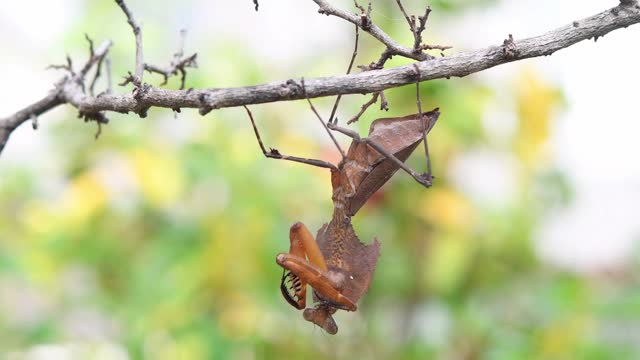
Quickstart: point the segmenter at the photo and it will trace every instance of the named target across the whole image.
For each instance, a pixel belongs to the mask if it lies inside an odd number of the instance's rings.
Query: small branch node
[[[388,111],[389,109],[388,102],[385,95],[383,91],[382,91],[378,94],[380,94],[380,98],[381,102],[380,106],[380,110]]]
[[[143,106],[145,107],[141,107],[138,112],[137,112],[140,118],[146,118],[148,115],[148,110],[151,108],[148,106]]]
[[[30,118],[31,119],[32,129],[34,130],[38,130],[39,126],[38,119],[37,115],[33,114],[32,114]]]
[[[304,79],[299,83],[293,79],[289,79],[282,84],[278,90],[278,94],[288,99],[295,99],[301,96],[304,97],[305,95]]]
[[[105,116],[103,112],[90,112],[78,111],[78,118],[82,118],[85,123],[90,122],[95,122],[97,125],[97,131],[94,137],[97,141],[102,132],[102,124],[109,124],[109,119]]]
[[[204,116],[206,115],[214,109],[207,103],[207,95],[204,93],[202,93],[198,95],[198,99],[200,104],[199,110],[198,111],[200,115]]]
[[[136,86],[134,89],[132,93],[133,98],[137,100],[137,101],[141,101],[146,94],[148,93],[151,88],[150,84],[145,83],[140,86]]]
[[[505,58],[512,60],[517,58],[519,54],[519,51],[516,45],[513,37],[512,34],[508,34],[509,37],[503,41],[503,54]]]
[[[138,88],[139,88],[144,85],[149,85],[147,84],[143,84],[140,80],[140,78],[136,76],[129,71],[128,70],[128,75],[124,77],[124,82],[117,84],[121,86],[125,86],[130,83],[131,83],[135,86],[132,92],[134,95],[138,93]]]
[[[360,10],[360,14],[359,16],[360,18],[359,25],[362,29],[366,31],[370,31],[371,29],[372,23],[370,15],[372,10],[372,4],[370,1],[366,10],[362,6],[358,4],[357,0],[354,0],[355,7]]]

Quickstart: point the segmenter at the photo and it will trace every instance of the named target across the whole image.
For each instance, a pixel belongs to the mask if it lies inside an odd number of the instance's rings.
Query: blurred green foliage
[[[50,124],[56,170],[43,177],[35,170],[18,167],[6,170],[0,181],[0,353],[18,355],[39,347],[66,346],[81,358],[210,359],[316,358],[475,359],[630,359],[639,357],[640,290],[623,274],[616,280],[563,273],[538,262],[531,241],[544,209],[566,205],[571,200],[571,188],[559,171],[548,166],[546,149],[554,110],[562,104],[560,92],[530,69],[524,68],[510,90],[517,125],[507,142],[496,140],[483,123],[488,104],[496,99],[492,89],[474,79],[422,83],[423,107],[441,107],[442,115],[429,140],[437,183],[427,191],[401,172],[353,219],[360,238],[366,241],[378,236],[383,248],[374,280],[357,313],[338,313],[339,334],[331,337],[314,328],[283,300],[278,289],[281,272],[274,260],[277,253],[288,249],[288,227],[299,219],[315,230],[331,215],[329,171],[265,159],[260,153],[249,123],[242,109],[218,110],[203,118],[191,110],[176,114],[154,108],[147,119],[115,114],[98,141],[93,141],[93,130],[73,119],[76,115],[67,107],[65,120]],[[252,107],[265,142],[289,154],[336,160],[336,155],[304,102],[272,104]],[[513,158],[514,191],[504,202],[479,201],[456,185],[451,167],[459,157],[481,151]],[[269,81],[269,64],[255,62],[242,44],[222,39],[201,52],[239,71],[228,72],[201,60],[203,69],[189,72],[188,86],[203,87],[235,80],[238,85]],[[86,15],[69,34],[67,46],[82,50],[85,45],[76,33],[98,33],[131,40],[117,8],[107,2],[85,2]],[[364,134],[372,119],[415,112],[415,86],[386,91],[391,107],[389,114],[371,109],[355,127]],[[133,59],[129,47],[115,47],[112,56],[115,74],[124,74]],[[146,47],[158,53],[159,41],[172,30],[146,23]],[[340,119],[350,117],[364,101],[362,96],[347,96],[342,104]],[[406,25],[382,16],[375,21],[401,39]],[[437,1],[433,8],[455,13],[472,3]],[[377,58],[380,46],[360,49],[359,64]],[[408,162],[415,169],[424,169],[424,156],[419,149]],[[393,2],[375,5],[379,12],[393,12]],[[326,115],[332,101],[319,99],[316,103]]]

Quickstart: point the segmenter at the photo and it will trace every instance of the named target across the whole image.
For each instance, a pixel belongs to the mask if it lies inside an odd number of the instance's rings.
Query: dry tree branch
[[[351,124],[358,121],[360,118],[370,106],[376,103],[379,97],[382,92],[376,92],[372,95],[371,99],[362,105],[361,108],[357,114],[353,116],[350,120],[348,120],[347,124]]]
[[[69,55],[66,55],[66,64],[53,64],[49,65],[46,69],[60,70],[66,70],[70,73],[73,74],[73,64],[72,60]]]
[[[355,60],[358,53],[359,35],[359,30],[358,26],[355,26],[355,32],[354,49],[346,72],[347,76],[351,71],[353,67]],[[335,115],[341,99],[343,95],[338,95],[335,101],[327,123],[333,123]],[[335,118],[335,122],[337,123],[337,118]]]
[[[103,62],[105,58],[104,56],[99,59],[94,76],[90,83],[89,90],[89,94],[94,97],[95,91],[95,86],[97,82],[97,81],[101,75],[101,71]]]
[[[496,45],[473,51],[463,52],[445,57],[419,63],[420,77],[421,81],[453,77],[461,77],[512,61],[548,55],[581,41],[603,36],[611,31],[629,26],[640,22],[640,7],[618,6],[592,16],[559,28],[542,35],[516,41],[518,52],[516,58],[505,57],[503,45]],[[212,109],[290,100],[298,100],[304,98],[299,90],[299,81],[289,80],[245,87],[178,90],[171,90],[150,87],[144,96],[137,100],[132,95],[114,95],[97,98],[88,97],[76,105],[80,107],[93,110],[106,110],[124,112],[136,111],[141,106],[153,106],[169,108],[207,108]],[[371,93],[415,82],[415,77],[412,65],[405,65],[393,68],[348,75],[305,79],[307,95],[312,98],[345,94],[358,94]]]
[[[369,15],[370,11],[364,12],[360,15],[353,14],[337,8],[332,5],[326,0],[313,0],[319,7],[318,12],[322,14],[336,16],[356,25],[371,35],[386,46],[387,50],[386,52],[392,55],[399,55],[416,60],[421,61],[432,59],[434,57],[421,51],[416,53],[413,48],[406,47],[399,44],[385,32],[372,22]]]
[[[78,109],[79,113],[87,119],[102,122],[104,111],[115,111],[123,113],[134,112],[144,117],[148,108],[159,107],[177,110],[181,108],[198,108],[203,115],[213,109],[291,100],[305,99],[300,82],[292,79],[245,87],[174,90],[163,89],[140,83],[131,94],[118,94],[104,93],[97,96],[86,95],[83,88],[84,70],[96,65],[101,57],[105,55],[111,43],[107,41],[96,50],[95,54],[79,73],[68,75],[55,84],[55,88],[44,98],[5,118],[0,118],[0,154],[12,131],[24,122],[61,104],[67,103]],[[414,54],[413,49],[398,44],[369,20],[363,28],[363,19],[367,19],[367,13],[359,15],[348,13],[333,7],[325,0],[313,0],[320,6],[320,13],[337,16],[355,24],[385,44],[386,48],[395,54],[422,61],[417,64],[420,81],[465,76],[499,65],[518,60],[548,55],[586,39],[597,39],[616,29],[624,28],[640,22],[640,6],[636,0],[621,0],[619,5],[589,17],[571,23],[541,35],[525,39],[514,40],[511,36],[501,44],[439,58]],[[357,74],[305,79],[306,96],[310,98],[350,94],[362,94],[373,93],[416,82],[416,73],[413,64],[393,68],[368,71]],[[139,29],[122,0],[116,0],[125,13],[134,31],[137,45],[136,74],[141,73],[143,65]],[[71,70],[70,58],[67,67]]]
[[[451,47],[435,45],[422,45],[422,33],[425,29],[427,20],[432,10],[428,5],[425,10],[425,15],[418,17],[420,25],[416,26],[416,20],[415,16],[409,16],[404,8],[401,0],[396,0],[399,9],[405,18],[409,26],[411,32],[414,38],[414,45],[412,53],[416,55],[425,55],[422,50],[437,48],[444,50]],[[360,118],[370,106],[376,103],[379,97],[382,99],[380,109],[383,110],[389,110],[388,105],[383,91],[373,93],[369,101],[362,105],[360,111],[346,123],[351,124],[359,120]],[[359,65],[358,67],[363,71],[379,70],[384,68],[385,63],[395,55],[398,55],[391,47],[387,46],[376,63],[371,63],[367,66]],[[371,2],[365,15],[364,8],[359,6],[356,1],[356,5],[361,11],[368,19],[371,11]],[[372,21],[369,19],[368,24]]]
[[[132,13],[124,2],[124,0],[115,0],[118,6],[122,9],[126,16],[129,24],[132,28],[135,37],[136,45],[136,62],[135,77],[131,77],[130,81],[134,83],[134,85],[139,86],[142,82],[144,66],[143,57],[142,40],[142,36],[141,29],[134,17]]]
[[[71,68],[71,62],[68,57],[68,68],[69,74],[59,80],[54,84],[54,88],[43,98],[8,117],[0,119],[0,155],[4,148],[12,131],[28,120],[35,118],[59,105],[70,102],[64,95],[64,88],[74,86],[79,92],[83,88],[84,74],[105,56],[112,44],[110,41],[105,41],[93,53],[83,68],[88,70],[74,74]],[[38,127],[34,124],[34,130]]]
[[[197,52],[187,57],[184,57],[184,45],[186,34],[186,30],[180,30],[180,45],[178,51],[174,54],[173,58],[168,67],[164,68],[159,66],[145,63],[143,68],[150,73],[157,73],[163,76],[164,79],[160,86],[166,85],[170,76],[174,75],[181,74],[181,84],[180,89],[184,89],[187,71],[186,68],[197,68],[197,61],[196,63]]]

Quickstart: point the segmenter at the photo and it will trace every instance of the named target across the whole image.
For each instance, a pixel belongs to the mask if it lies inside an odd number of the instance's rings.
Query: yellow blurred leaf
[[[250,298],[238,292],[236,292],[229,300],[226,304],[225,308],[220,312],[220,328],[223,334],[231,338],[244,338],[255,334],[258,329],[259,322],[264,313],[256,305]]]
[[[170,337],[168,334],[157,333],[147,338],[148,346],[145,347],[145,358],[162,360],[185,359],[201,359],[206,358],[207,351],[207,347],[202,338],[194,335],[184,335],[177,338]]]
[[[58,224],[60,224],[60,219],[51,209],[50,204],[43,201],[35,200],[27,202],[19,219],[27,230],[34,235],[45,235],[55,229]],[[37,239],[37,237],[30,237],[30,239]]]
[[[427,275],[426,280],[430,286],[436,291],[445,293],[454,289],[460,282],[464,274],[473,253],[473,248],[460,236],[434,236],[435,240],[429,248],[429,261],[425,263]]]
[[[554,322],[542,330],[541,339],[541,358],[548,359],[569,358],[574,353],[574,349],[581,339],[583,339],[587,336],[593,325],[590,318],[583,316],[574,316],[574,317]]]
[[[55,257],[50,256],[45,249],[39,248],[31,248],[29,252],[24,253],[21,259],[24,265],[24,268],[28,270],[32,278],[38,282],[48,283],[53,281],[55,283],[58,279],[58,272],[60,265]]]
[[[265,159],[261,152],[254,134],[248,131],[236,131],[229,135],[230,137],[230,141],[226,150],[227,154],[235,166],[250,167],[257,161],[264,161]]]
[[[88,219],[105,206],[107,198],[107,194],[105,188],[96,176],[91,173],[85,173],[73,179],[63,193],[61,200],[61,205],[66,216],[72,225],[77,225],[85,223]]]
[[[434,187],[427,192],[423,192],[420,210],[419,214],[422,219],[431,224],[458,231],[464,231],[469,229],[472,223],[474,212],[472,207],[468,200],[459,193],[453,190],[441,187]]]
[[[230,225],[231,220],[225,217],[208,222],[208,240],[201,259],[203,271],[206,271],[206,278],[209,286],[220,292],[219,296],[223,297],[239,288],[251,287],[255,280],[255,276],[259,276],[261,270],[255,260],[255,253],[260,251],[260,247],[264,246],[262,237],[252,235],[252,225]]]
[[[549,136],[550,123],[554,109],[558,106],[561,96],[560,91],[544,81],[535,71],[528,69],[523,72],[516,85],[516,102],[519,127],[516,139],[516,146],[521,159],[527,164],[534,164],[540,161],[545,155],[544,148]]]
[[[133,167],[141,190],[145,197],[152,205],[163,208],[169,207],[181,198],[184,185],[183,172],[177,159],[173,154],[168,151],[162,151],[157,149],[151,150],[144,148],[138,148],[130,154]]]

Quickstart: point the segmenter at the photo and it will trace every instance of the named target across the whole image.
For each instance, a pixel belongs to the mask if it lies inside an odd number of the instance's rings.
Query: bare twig
[[[94,96],[95,92],[95,86],[98,80],[101,75],[101,71],[103,62],[107,54],[106,50],[104,53],[96,54],[93,41],[86,33],[85,37],[89,44],[89,50],[90,54],[89,59],[81,71],[81,77],[84,77],[97,61],[97,64],[95,72],[89,86],[89,95]],[[108,75],[110,76],[110,72]]]
[[[420,47],[424,50],[443,50],[441,51],[447,50],[452,48],[452,46],[440,45],[436,45],[424,44]]]
[[[371,21],[369,16],[358,15],[350,13],[335,7],[325,0],[313,0],[319,7],[318,13],[335,16],[341,18],[354,24],[370,34],[375,38],[386,46],[390,55],[399,55],[416,60],[421,61],[431,59],[434,57],[423,52],[415,53],[413,49],[400,45],[386,33]],[[359,7],[362,11],[363,7]]]
[[[383,91],[379,92],[380,96],[381,103],[380,104],[380,110],[388,111],[389,109],[387,100],[385,95]]]
[[[144,64],[145,70],[152,73],[154,72],[160,74],[164,77],[164,81],[159,85],[161,86],[166,85],[170,76],[180,73],[181,77],[181,84],[180,89],[184,89],[186,76],[187,72],[186,68],[197,68],[197,61],[196,63],[197,52],[183,59],[184,51],[184,45],[186,34],[186,30],[180,30],[180,44],[178,50],[174,55],[173,58],[168,67],[164,68],[150,64]]]
[[[95,55],[94,46],[93,40],[89,37],[89,35],[85,33],[85,39],[88,41],[89,45],[89,56],[90,58],[94,56]]]
[[[60,98],[58,89],[54,89],[47,95],[43,98],[19,111],[7,118],[0,120],[0,153],[2,152],[11,134],[19,125],[35,116],[37,116],[59,105],[64,103],[64,100]]]
[[[413,52],[419,54],[417,53],[422,53],[423,50],[428,49],[422,43],[422,34],[425,29],[427,21],[432,10],[430,6],[426,7],[424,16],[418,16],[418,21],[416,24],[416,17],[408,15],[403,6],[401,0],[396,0],[397,5],[405,18],[413,35],[414,41]],[[435,45],[435,46],[439,48],[443,46]]]
[[[349,74],[351,71],[357,54],[359,38],[359,30],[358,26],[355,26],[355,40],[354,49],[352,55],[346,74]],[[328,121],[329,123],[333,122],[337,124],[337,118],[334,119],[335,114],[339,105],[342,95],[338,95],[333,107]]]
[[[103,59],[107,52],[101,53],[94,50],[94,43],[92,39],[85,33],[85,38],[89,44],[89,59],[85,64],[80,71],[78,75],[80,78],[84,78],[89,71],[96,63],[99,64],[97,71],[96,77],[99,76],[100,71],[99,67]]]
[[[306,99],[312,110],[321,123],[341,155],[342,159],[346,158],[346,154],[341,147],[337,141],[333,134],[329,129],[327,123],[326,125],[324,121],[307,95],[306,90],[305,83],[304,79],[301,79],[302,94]]]
[[[72,60],[69,55],[66,55],[66,64],[53,64],[49,65],[46,69],[61,70],[65,70],[69,72],[69,73],[73,75],[74,74],[73,69],[73,64]]]
[[[186,68],[191,67],[197,67],[196,59],[197,55],[196,52],[187,58],[181,59],[177,62],[172,61],[168,68],[163,68],[150,64],[145,64],[144,66],[145,70],[152,73],[154,72],[163,75],[164,79],[160,86],[166,85],[168,81],[169,76],[176,75],[179,73],[181,74],[181,84],[180,89],[184,89],[186,76]]]
[[[141,28],[137,23],[132,13],[123,0],[115,0],[119,7],[122,9],[126,16],[129,24],[132,28],[135,37],[136,45],[136,61],[135,76],[130,81],[134,83],[135,86],[140,86],[141,82],[142,84],[144,65],[143,58],[142,39]]]
[[[409,16],[405,10],[402,4],[401,0],[396,0],[396,2],[401,12],[405,18],[405,19],[409,25],[412,32],[415,32],[414,22],[412,22]]]
[[[368,67],[366,67],[360,66],[360,67],[362,71],[375,70],[383,69],[386,62],[392,58],[394,54],[393,53],[389,48],[386,48],[381,54],[381,55],[378,61],[374,63],[369,64]]]
[[[427,6],[425,10],[425,14],[423,16],[419,16],[419,23],[418,27],[415,32],[414,50],[419,51],[417,50],[422,49],[421,44],[422,46],[422,34],[425,29],[426,25],[426,23],[432,10],[430,6]]]
[[[422,123],[423,127],[423,139],[424,145],[425,155],[427,162],[427,172],[425,175],[425,177],[432,181],[432,169],[428,146],[427,135],[428,130],[426,126],[426,121],[423,117],[422,107],[420,93],[420,72],[418,66],[414,64],[416,75],[416,103],[418,110],[418,116]]]
[[[372,95],[371,99],[361,106],[361,107],[360,111],[347,122],[347,124],[351,124],[359,120],[360,118],[368,108],[372,105],[376,103],[381,93],[382,92],[377,92]]]
[[[94,97],[95,91],[94,93],[95,86],[99,77],[101,76],[101,70],[104,58],[105,57],[101,57],[98,62],[96,68],[96,70],[89,87],[89,94]]]
[[[125,86],[130,83],[134,83],[134,86],[136,82],[136,78],[134,74],[129,71],[128,70],[128,75],[123,78],[123,82],[117,84],[120,86]]]
[[[359,26],[364,30],[365,30],[369,29],[372,23],[371,16],[370,17],[372,10],[372,4],[373,3],[369,2],[366,10],[356,1],[358,0],[354,0],[354,4],[356,8],[360,10],[360,24]],[[358,26],[357,23],[356,26]]]
[[[106,73],[107,79],[107,88],[106,93],[111,95],[112,91],[112,79],[111,66],[111,62],[110,58],[107,54],[105,57],[105,66],[107,74]]]
[[[64,97],[64,91],[65,87],[73,85],[76,89],[78,100],[81,96],[88,97],[81,93],[82,87],[83,73],[74,74],[69,68],[72,77],[66,76],[55,83],[54,88],[46,96],[41,99],[8,117],[0,119],[0,154],[1,154],[12,132],[23,123],[30,119],[32,120],[36,119],[33,123],[34,128],[38,128],[36,117],[56,107],[70,101]],[[92,66],[96,64],[97,59],[103,57],[108,51],[111,45],[111,41],[105,41],[98,49],[94,51],[94,56],[89,59],[85,67],[89,64]],[[71,68],[71,60],[69,57],[67,61],[67,66]]]

